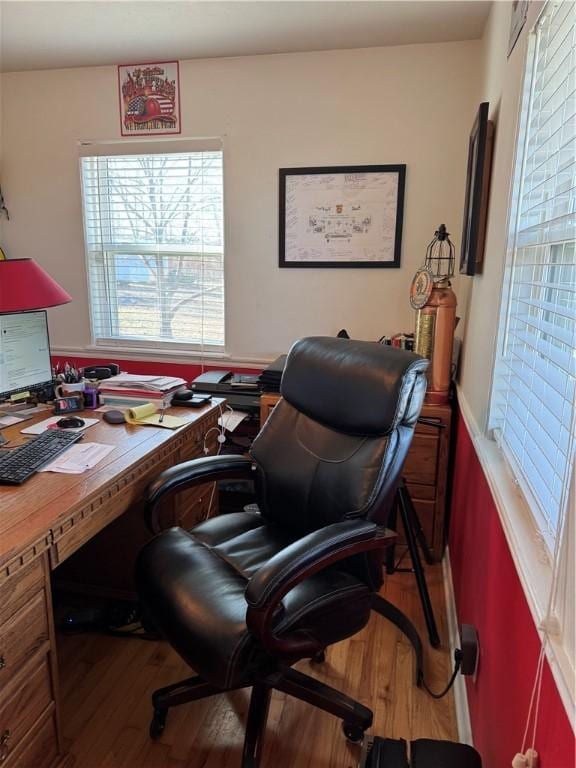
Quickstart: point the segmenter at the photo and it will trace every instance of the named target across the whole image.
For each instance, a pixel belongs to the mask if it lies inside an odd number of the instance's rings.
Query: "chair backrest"
[[[272,523],[306,532],[349,518],[367,518],[385,526],[425,393],[428,361],[410,352],[374,343],[338,338],[313,337],[297,341],[289,352],[281,386],[281,399],[252,445],[251,454],[258,468],[258,502],[263,516]]]

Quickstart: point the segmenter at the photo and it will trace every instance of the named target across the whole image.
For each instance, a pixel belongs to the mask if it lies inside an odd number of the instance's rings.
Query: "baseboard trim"
[[[452,654],[460,646],[460,641],[458,628],[459,624],[457,615],[455,598],[449,552],[447,547],[442,561],[444,590],[449,637],[449,641]],[[457,674],[453,688],[457,722],[458,736],[460,742],[473,746],[473,738],[467,696],[466,684],[463,675]]]

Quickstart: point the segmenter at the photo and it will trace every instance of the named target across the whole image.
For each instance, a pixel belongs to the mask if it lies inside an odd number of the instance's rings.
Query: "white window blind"
[[[85,149],[81,162],[85,236],[93,338],[96,343],[144,347],[172,346],[221,348],[224,344],[224,272],[222,152],[217,150],[184,152],[170,150],[163,153],[160,141],[155,153],[122,154],[116,145],[106,155],[101,148]]]
[[[548,2],[535,29],[528,58],[516,161],[508,250],[491,409],[491,426],[537,519],[538,525],[553,550],[560,518],[567,502],[574,447],[576,366],[576,6],[571,2]]]

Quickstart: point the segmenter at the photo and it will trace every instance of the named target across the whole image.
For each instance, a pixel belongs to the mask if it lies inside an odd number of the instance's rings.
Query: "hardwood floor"
[[[150,695],[155,689],[190,676],[190,668],[164,643],[87,634],[59,637],[59,656],[65,741],[77,768],[238,768],[243,740],[243,725],[248,705],[249,689],[174,708],[169,714],[166,730],[158,742],[149,740],[148,729],[151,714]],[[414,665],[411,646],[391,624],[374,613],[363,632],[329,649],[326,663],[318,665],[300,661],[298,668],[351,695],[374,710],[373,734],[406,739],[422,737],[458,739],[452,691],[444,699],[435,700],[413,685]],[[342,734],[340,721],[297,700],[275,693],[271,704],[264,750],[263,768],[356,768],[359,757],[359,747],[349,744]],[[427,567],[428,581],[443,647],[435,651],[425,643],[427,682],[436,690],[443,688],[451,672],[441,566]],[[412,618],[421,632],[421,638],[426,639],[414,577],[410,574],[397,574],[387,578],[382,594]]]

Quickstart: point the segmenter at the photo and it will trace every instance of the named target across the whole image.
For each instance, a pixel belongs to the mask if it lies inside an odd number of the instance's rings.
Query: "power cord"
[[[206,457],[211,453],[207,443],[209,435],[215,431],[218,433],[217,440],[218,445],[216,453],[216,456],[220,455],[223,446],[226,441],[226,431],[224,415],[224,411],[221,402],[218,405],[220,415],[219,422],[219,426],[212,427],[205,433],[203,441],[203,452]],[[217,483],[213,482],[212,489],[207,509],[203,519],[204,520],[208,519],[211,515],[214,498],[217,487]],[[233,414],[234,412],[233,408],[227,404],[226,409],[229,413]]]
[[[449,691],[452,687],[459,671],[461,667],[463,655],[461,649],[456,649],[454,653],[454,670],[448,683],[444,689],[439,694],[431,690],[426,683],[422,674],[421,682],[423,687],[430,696],[435,699],[443,698]]]

